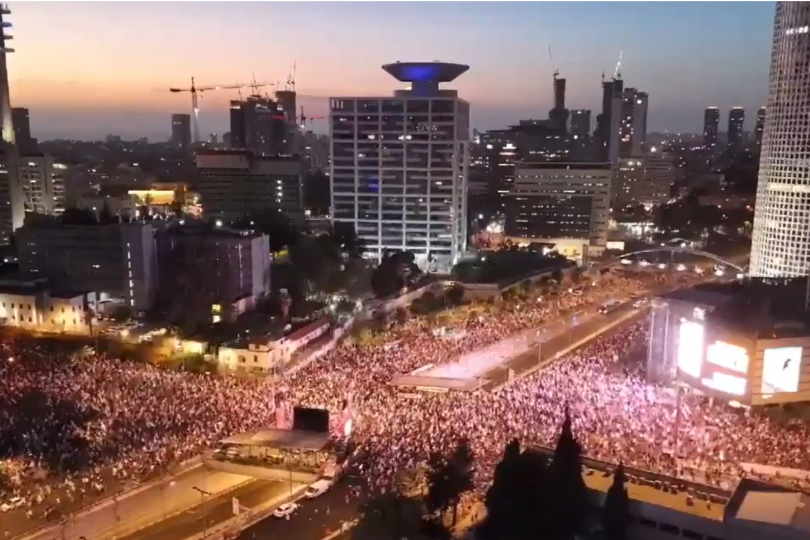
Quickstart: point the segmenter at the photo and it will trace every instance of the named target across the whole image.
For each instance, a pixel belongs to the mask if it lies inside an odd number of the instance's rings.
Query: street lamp
[[[205,496],[212,496],[212,493],[206,491],[196,486],[192,486],[192,489],[200,493],[201,497],[200,507],[202,517],[201,517],[203,524],[204,530],[203,535],[204,539],[207,535],[207,517],[204,508],[202,508],[204,501]]]

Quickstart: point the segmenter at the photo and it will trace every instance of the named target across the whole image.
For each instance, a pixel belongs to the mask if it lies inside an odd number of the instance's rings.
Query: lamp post
[[[200,493],[201,499],[200,506],[201,506],[200,510],[202,515],[201,519],[202,519],[204,529],[203,534],[203,538],[207,537],[207,517],[205,512],[201,505],[203,505],[205,496],[212,496],[212,494],[196,486],[192,486],[192,489]]]

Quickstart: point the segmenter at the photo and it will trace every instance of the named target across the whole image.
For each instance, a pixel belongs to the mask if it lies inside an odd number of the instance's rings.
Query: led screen
[[[726,393],[741,396],[746,393],[747,380],[744,378],[719,372],[714,372],[711,378],[705,378],[701,381],[704,386]]]
[[[707,348],[706,361],[724,368],[741,373],[748,373],[749,357],[745,348],[718,341]]]
[[[764,353],[762,381],[762,394],[770,394],[792,392],[798,391],[802,351],[802,347],[781,347],[783,348],[766,349]]]
[[[703,359],[704,326],[698,323],[687,321],[682,323],[679,329],[679,340],[677,358],[677,364],[679,369],[685,373],[693,377],[700,377]]]

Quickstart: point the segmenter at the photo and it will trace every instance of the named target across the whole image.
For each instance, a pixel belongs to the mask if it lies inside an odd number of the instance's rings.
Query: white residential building
[[[810,71],[807,64],[810,53],[810,11],[804,2],[777,2],[773,33],[770,72],[770,88],[763,134],[751,254],[750,275],[756,277],[799,277],[808,275],[810,266],[810,119],[806,105],[810,100]]]
[[[466,250],[468,165],[469,161],[469,104],[458,97],[458,91],[438,88],[440,83],[450,82],[468,70],[468,66],[435,62],[419,63],[394,63],[382,67],[398,80],[409,84],[409,89],[395,91],[393,97],[334,97],[330,103],[330,135],[332,154],[330,173],[333,221],[352,223],[367,247],[367,255],[379,261],[387,251],[408,251],[414,254],[419,265],[426,269],[448,270]]]

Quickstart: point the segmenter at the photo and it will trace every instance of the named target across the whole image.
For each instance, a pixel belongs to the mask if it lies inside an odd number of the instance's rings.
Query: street
[[[57,534],[64,540],[78,540],[83,537],[89,540],[102,540],[116,536],[120,536],[147,526],[167,516],[187,509],[199,504],[202,496],[194,487],[213,494],[230,490],[239,485],[250,480],[250,478],[238,475],[210,471],[202,467],[198,467],[172,479],[167,479],[157,484],[128,496],[124,494],[118,501],[109,500],[85,512],[76,514],[62,524],[58,523],[23,537],[27,540],[51,540]],[[9,513],[2,515],[4,530],[18,523],[30,526],[30,522],[25,518],[14,520]]]
[[[259,506],[274,498],[282,497],[289,492],[289,487],[286,483],[261,480],[257,480],[219,497],[207,501],[203,504],[168,519],[149,526],[135,533],[120,538],[119,540],[182,540],[203,533],[208,529],[221,524],[234,517],[232,510],[232,497],[238,497],[241,506],[251,508]]]
[[[347,503],[351,488],[357,486],[359,481],[350,477],[345,477],[329,491],[320,497],[312,500],[304,499],[299,500],[300,507],[289,520],[270,517],[244,530],[239,536],[239,540],[268,539],[299,540],[319,540],[331,533],[340,529],[341,523],[350,521],[359,517],[359,506],[368,498],[362,494],[359,499],[356,494],[352,494]]]

